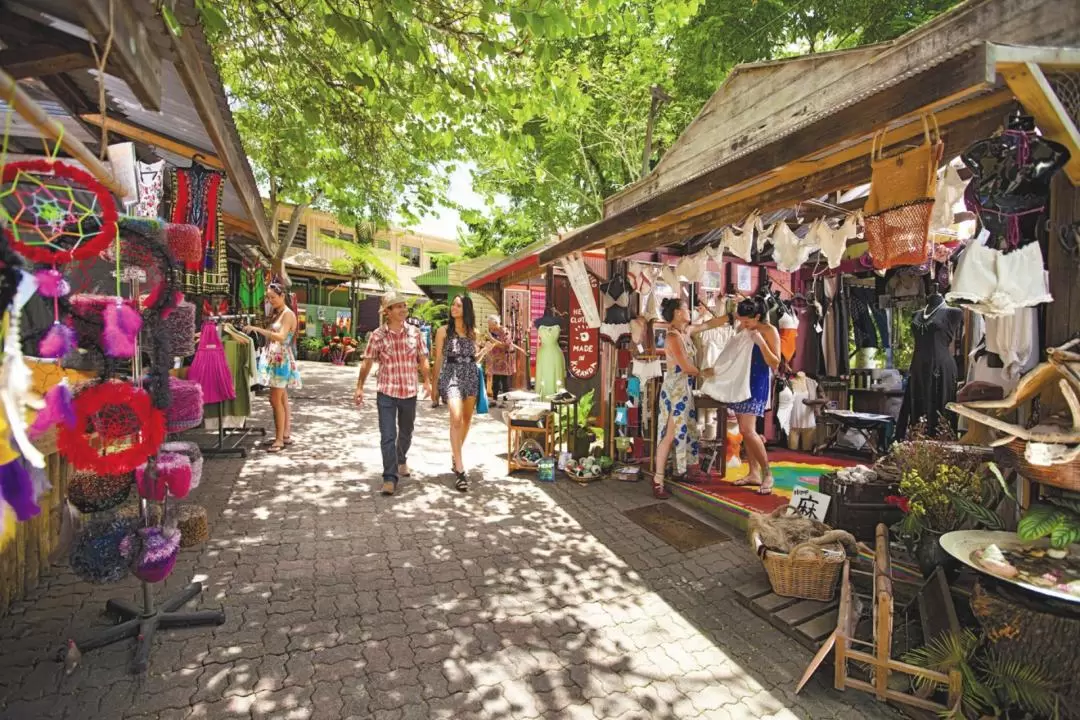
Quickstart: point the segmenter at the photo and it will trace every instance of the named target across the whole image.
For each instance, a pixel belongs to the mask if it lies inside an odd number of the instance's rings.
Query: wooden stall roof
[[[541,266],[572,251],[605,246],[610,257],[620,257],[678,241],[739,220],[755,209],[767,211],[869,182],[869,144],[875,132],[889,127],[888,145],[907,142],[922,134],[921,114],[934,112],[952,153],[959,152],[964,143],[994,131],[1015,98],[999,74],[999,63],[1014,67],[1021,57],[1028,62],[1061,62],[1060,48],[1080,47],[1080,4],[1074,0],[969,0],[924,26],[893,41],[868,47],[737,67],[674,146],[647,177],[606,201],[604,219],[565,235],[558,243],[539,252]]]
[[[179,36],[171,35],[152,3],[139,0],[114,0],[116,38],[125,42],[115,42],[105,79],[108,117],[101,117],[90,43],[103,41],[108,31],[100,26],[101,17],[108,18],[109,0],[5,0],[0,6],[0,66],[20,80],[20,85],[75,137],[93,148],[99,141],[101,124],[107,125],[110,142],[134,141],[143,159],[161,158],[184,168],[197,156],[201,163],[227,172],[223,210],[248,225],[265,249],[273,239],[257,183],[237,132],[218,70],[198,20],[194,0],[175,0],[175,12],[183,28]],[[35,129],[17,121],[12,128],[14,147],[41,152]],[[0,115],[7,109],[0,101]]]

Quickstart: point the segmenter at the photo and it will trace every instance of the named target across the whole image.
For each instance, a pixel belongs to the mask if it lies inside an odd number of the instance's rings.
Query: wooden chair
[[[955,670],[946,674],[908,664],[892,658],[894,605],[893,584],[888,543],[888,528],[880,523],[876,530],[876,540],[873,579],[873,636],[871,642],[860,641],[855,635],[859,617],[854,606],[849,564],[845,563],[842,575],[837,628],[820,650],[795,691],[800,691],[831,648],[835,651],[834,687],[839,690],[851,688],[871,693],[880,701],[891,701],[937,713],[954,709],[960,701],[962,689],[960,672]],[[924,678],[948,688],[948,705],[943,705],[917,695],[890,689],[889,678],[892,673]],[[871,667],[872,683],[849,677],[848,664],[852,661]],[[856,645],[868,648],[867,651],[855,649]]]

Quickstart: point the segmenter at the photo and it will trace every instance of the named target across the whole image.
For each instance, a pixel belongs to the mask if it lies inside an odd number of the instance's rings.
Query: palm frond
[[[1036,714],[1042,717],[1049,717],[1055,713],[1059,700],[1055,685],[1039,668],[1005,658],[991,649],[977,663],[987,685],[1006,703]]]
[[[354,242],[338,238],[324,237],[324,241],[330,246],[345,252],[347,257],[332,261],[335,270],[347,275],[354,275],[373,278],[382,285],[399,286],[400,282],[395,271],[387,262],[382,254],[370,244]]]

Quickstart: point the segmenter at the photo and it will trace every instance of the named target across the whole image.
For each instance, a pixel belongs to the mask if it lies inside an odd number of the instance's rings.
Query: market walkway
[[[756,562],[739,540],[680,554],[625,518],[623,510],[651,502],[645,484],[539,485],[529,479],[504,477],[505,434],[491,420],[480,420],[470,438],[474,491],[463,497],[450,487],[446,410],[421,413],[413,459],[416,478],[391,499],[377,495],[379,459],[374,409],[356,410],[350,402],[355,369],[305,364],[306,387],[297,402],[297,446],[286,455],[256,454],[247,460],[212,460],[196,498],[210,510],[212,541],[199,551],[186,551],[167,585],[175,590],[193,576],[208,583],[201,607],[225,606],[228,623],[214,630],[173,630],[161,636],[145,679],[128,676],[129,644],[87,653],[70,678],[49,656],[73,631],[100,623],[104,600],[119,595],[135,596],[135,583],[91,588],[58,567],[37,593],[0,621],[0,717],[13,720],[142,717],[158,720],[237,718],[493,718],[893,718],[892,712],[853,693],[837,694],[816,681],[797,698],[791,691],[810,654],[733,601],[731,587],[745,581]]]

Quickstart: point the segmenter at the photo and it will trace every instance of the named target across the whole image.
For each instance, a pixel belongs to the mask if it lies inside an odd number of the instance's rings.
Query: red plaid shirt
[[[401,331],[395,332],[384,324],[372,332],[365,353],[365,358],[371,359],[379,363],[377,378],[377,392],[402,400],[414,397],[418,394],[418,368],[421,357],[426,359],[428,351],[420,330],[407,324]]]

